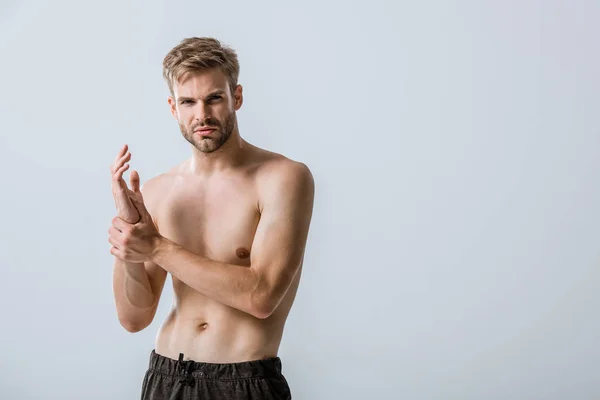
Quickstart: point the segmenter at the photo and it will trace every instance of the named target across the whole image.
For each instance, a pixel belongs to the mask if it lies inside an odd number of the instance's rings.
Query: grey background
[[[316,178],[317,192],[303,278],[279,351],[295,399],[600,399],[600,246],[600,116],[599,2],[593,1],[535,1],[305,2],[285,5],[280,2],[2,1],[0,8],[0,141],[1,201],[0,248],[2,321],[0,347],[0,399],[137,399],[156,333],[172,302],[170,278],[154,323],[141,333],[129,334],[118,325],[112,294],[112,259],[107,231],[114,213],[109,167],[121,145],[129,143],[142,183],[187,158],[191,152],[168,111],[167,89],[161,77],[161,58],[185,36],[215,36],[239,53],[246,102],[238,113],[242,136],[253,143],[307,163]]]

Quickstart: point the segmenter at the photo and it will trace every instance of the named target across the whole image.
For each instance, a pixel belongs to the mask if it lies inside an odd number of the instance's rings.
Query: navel
[[[246,248],[241,247],[236,250],[236,254],[238,258],[244,259],[249,257],[250,253]]]
[[[203,323],[199,325],[198,328],[199,331],[203,331],[207,329],[208,325],[208,323]]]

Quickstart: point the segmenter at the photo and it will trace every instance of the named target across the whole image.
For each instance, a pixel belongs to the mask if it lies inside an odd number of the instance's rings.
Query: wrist
[[[172,249],[175,243],[171,241],[160,235],[155,238],[154,247],[151,256],[151,261],[157,265],[161,265],[162,261],[167,253]]]

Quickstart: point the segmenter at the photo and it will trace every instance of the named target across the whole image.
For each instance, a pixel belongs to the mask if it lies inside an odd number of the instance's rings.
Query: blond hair
[[[185,74],[189,72],[200,72],[215,68],[220,69],[227,77],[232,94],[237,86],[239,71],[239,64],[236,52],[216,39],[208,37],[192,37],[184,39],[166,55],[163,61],[163,76],[167,83],[172,96],[174,96],[173,88],[174,82],[178,81]]]

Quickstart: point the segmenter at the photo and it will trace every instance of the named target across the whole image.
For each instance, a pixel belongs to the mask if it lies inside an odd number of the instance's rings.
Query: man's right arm
[[[153,262],[137,263],[126,262],[114,257],[113,274],[113,289],[119,323],[127,330],[132,333],[140,331],[150,325],[154,318],[165,282],[167,274],[165,270]],[[155,209],[153,195],[154,190],[149,190],[155,183],[153,178],[142,186],[141,190],[146,205],[152,215]]]

